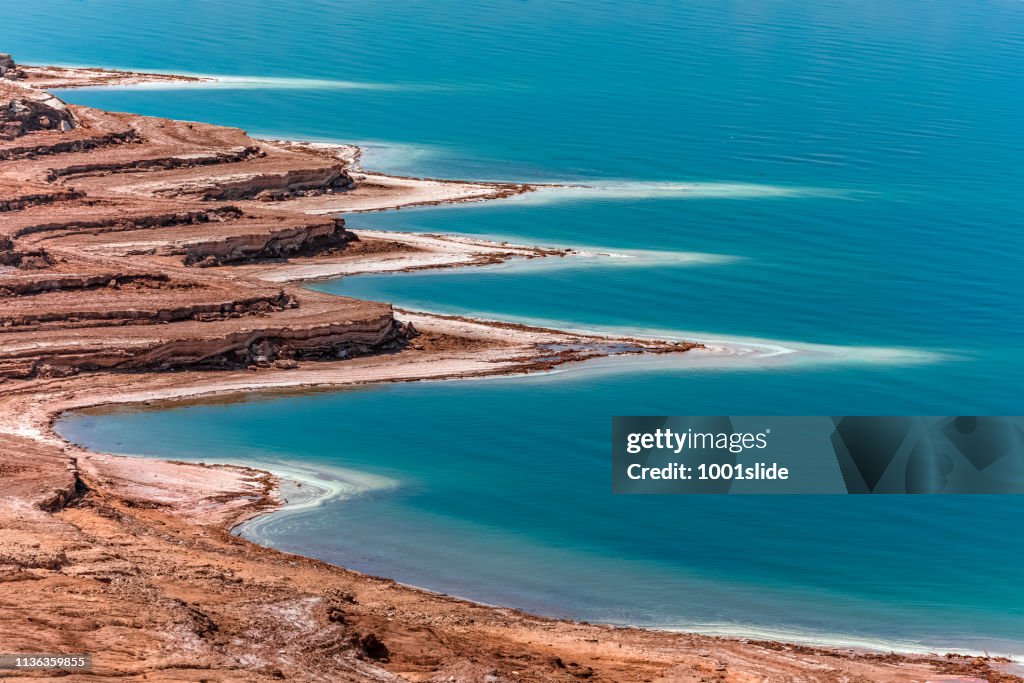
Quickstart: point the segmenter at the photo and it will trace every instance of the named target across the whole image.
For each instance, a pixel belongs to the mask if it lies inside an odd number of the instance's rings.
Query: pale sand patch
[[[359,229],[356,234],[362,239],[403,246],[405,250],[396,248],[376,253],[357,253],[335,257],[323,256],[289,259],[288,263],[268,263],[234,266],[232,271],[271,282],[285,282],[372,273],[403,272],[418,270],[495,264],[517,258],[529,259],[553,256],[563,257],[580,253],[570,249],[556,249],[496,242],[457,235],[380,231]]]
[[[18,65],[27,75],[26,82],[36,88],[43,89],[61,89],[108,86],[130,86],[161,82],[192,83],[213,82],[212,78],[193,76],[139,72],[87,67]]]

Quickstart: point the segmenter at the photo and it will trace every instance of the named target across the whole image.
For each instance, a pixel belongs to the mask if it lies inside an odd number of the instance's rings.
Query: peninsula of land
[[[498,263],[512,259],[572,258],[574,252],[440,235],[350,231],[338,214],[428,204],[495,199],[535,190],[529,185],[403,178],[362,171],[354,148],[254,139],[234,128],[109,112],[67,104],[45,89],[203,79],[95,69],[23,66],[0,54],[0,621],[0,652],[92,654],[93,669],[82,673],[3,671],[3,677],[59,675],[65,680],[236,681],[850,681],[1015,680],[996,659],[960,656],[882,654],[574,623],[474,604],[252,544],[230,533],[238,523],[281,506],[277,477],[244,467],[179,463],[87,452],[62,440],[51,425],[65,410],[121,402],[149,402],[254,391],[524,373],[611,354],[686,353],[698,344],[610,337],[397,310],[388,304],[315,293],[295,283],[317,277]]]

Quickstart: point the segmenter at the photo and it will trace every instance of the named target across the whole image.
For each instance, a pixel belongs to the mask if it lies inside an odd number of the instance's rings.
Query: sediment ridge
[[[41,89],[197,79],[92,69],[22,66],[0,54],[0,620],[0,651],[88,653],[94,656],[90,672],[3,672],[9,677],[61,676],[64,680],[255,681],[705,681],[804,680],[810,681],[1015,680],[993,658],[880,654],[602,626],[535,617],[515,610],[478,605],[251,544],[230,533],[235,524],[281,505],[276,477],[251,468],[167,462],[88,452],[65,442],[51,428],[62,411],[110,403],[162,401],[270,390],[525,373],[610,354],[687,353],[700,345],[593,335],[396,310],[391,305],[311,292],[297,280],[361,273],[491,264],[518,258],[566,258],[573,252],[438,235],[351,231],[336,214],[422,204],[493,199],[532,190],[520,184],[453,182],[372,174],[356,167],[350,149],[252,139],[239,129],[104,111],[65,103]]]

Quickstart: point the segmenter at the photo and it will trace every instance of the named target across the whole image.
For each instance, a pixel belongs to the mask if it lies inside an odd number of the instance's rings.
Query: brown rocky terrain
[[[394,310],[390,305],[316,293],[291,283],[296,279],[363,272],[494,263],[512,258],[564,257],[570,252],[429,235],[353,233],[331,214],[413,204],[498,198],[531,189],[519,185],[451,182],[375,175],[355,169],[351,156],[321,147],[254,140],[238,129],[107,112],[67,104],[37,88],[126,83],[179,77],[94,70],[24,67],[0,54],[0,624],[0,652],[92,653],[95,665],[89,672],[2,672],[2,676],[69,680],[228,681],[841,681],[1016,680],[988,658],[884,655],[618,628],[551,620],[461,601],[254,545],[229,533],[238,522],[281,505],[275,476],[252,469],[143,460],[85,452],[56,437],[50,426],[60,411],[115,402],[155,401],[250,391],[528,372],[611,353],[684,352],[696,345],[593,336]]]

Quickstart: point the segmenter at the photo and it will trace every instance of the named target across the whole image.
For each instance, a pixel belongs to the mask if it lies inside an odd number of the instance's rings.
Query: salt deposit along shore
[[[509,197],[533,190],[529,185],[400,178],[361,171],[336,148],[252,139],[238,129],[109,112],[67,104],[40,89],[161,82],[202,85],[202,78],[58,67],[25,67],[0,59],[0,491],[0,652],[93,654],[93,670],[63,676],[63,680],[181,680],[480,681],[1021,680],[1002,671],[1002,661],[986,657],[888,654],[575,623],[467,602],[252,544],[230,533],[239,523],[281,507],[280,480],[271,473],[241,466],[192,464],[87,452],[64,441],[51,428],[59,413],[88,406],[237,395],[242,392],[528,373],[613,354],[689,354],[698,344],[575,332],[396,310],[389,305],[311,292],[293,281],[352,273],[492,264],[515,259],[572,258],[572,251],[443,236],[350,232],[336,213]],[[5,678],[49,674],[4,671]]]

